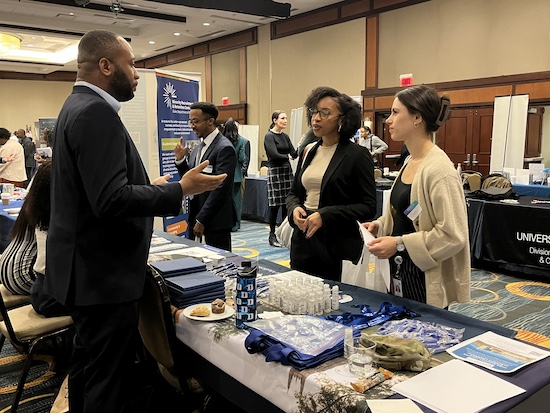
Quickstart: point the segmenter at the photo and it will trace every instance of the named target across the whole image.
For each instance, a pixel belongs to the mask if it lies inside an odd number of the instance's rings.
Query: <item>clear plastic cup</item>
[[[363,338],[360,342],[359,338],[352,337],[346,339],[344,343],[344,354],[348,362],[348,366],[351,373],[363,377],[368,377],[375,373],[376,370],[373,365],[373,360],[376,347],[376,343],[370,340]]]

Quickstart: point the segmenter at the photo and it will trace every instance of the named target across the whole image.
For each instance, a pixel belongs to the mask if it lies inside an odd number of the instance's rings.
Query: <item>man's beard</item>
[[[134,96],[134,87],[132,83],[118,67],[116,67],[111,84],[111,88],[113,95],[119,102],[123,102],[131,100]]]

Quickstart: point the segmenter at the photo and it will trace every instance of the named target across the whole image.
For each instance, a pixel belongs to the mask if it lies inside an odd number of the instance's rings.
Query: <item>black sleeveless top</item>
[[[411,191],[411,184],[407,184],[403,183],[400,176],[399,176],[396,181],[392,190],[390,198],[390,202],[392,206],[397,212],[393,218],[394,222],[392,236],[404,235],[415,231],[412,222],[404,213],[411,203],[410,197]]]

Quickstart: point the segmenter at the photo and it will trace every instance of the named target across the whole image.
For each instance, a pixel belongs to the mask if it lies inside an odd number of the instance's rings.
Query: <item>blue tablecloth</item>
[[[246,219],[250,219],[263,222],[269,222],[269,208],[268,201],[267,176],[261,176],[259,177],[246,177],[244,196],[242,208],[242,217]],[[282,222],[281,209],[279,209],[277,220],[277,223]]]
[[[14,200],[8,205],[4,205],[0,204],[0,252],[3,252],[11,240],[9,234],[18,215],[11,215],[6,212],[6,209],[16,208],[20,208],[23,204],[23,200]]]
[[[550,198],[550,186],[540,185],[533,185],[513,184],[513,188],[515,193],[519,196],[525,195],[526,196]]]

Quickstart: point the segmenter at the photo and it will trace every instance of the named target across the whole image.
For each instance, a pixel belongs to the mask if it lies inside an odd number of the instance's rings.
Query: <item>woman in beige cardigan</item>
[[[397,93],[393,103],[390,117],[386,121],[392,140],[406,144],[410,154],[393,185],[389,204],[387,209],[379,220],[363,225],[378,238],[368,244],[370,252],[381,259],[389,259],[392,278],[391,286],[392,294],[402,296],[443,308],[454,302],[468,302],[470,297],[470,261],[467,217],[463,189],[457,172],[448,156],[433,143],[432,136],[448,117],[450,101],[447,97],[439,97],[433,89],[420,84]]]

